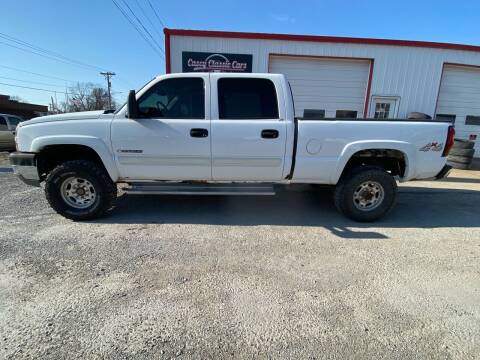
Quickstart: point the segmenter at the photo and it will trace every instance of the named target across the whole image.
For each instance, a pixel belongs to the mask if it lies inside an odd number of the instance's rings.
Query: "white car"
[[[335,185],[335,204],[341,212],[358,221],[372,221],[386,214],[393,206],[397,190],[396,181],[444,177],[447,173],[446,156],[453,143],[454,129],[448,122],[362,119],[295,119],[292,93],[286,78],[278,74],[183,73],[159,76],[136,93],[131,90],[127,103],[113,114],[100,111],[65,114],[41,117],[20,124],[16,136],[18,152],[10,156],[15,173],[27,183],[35,185],[45,181],[45,194],[52,208],[67,218],[81,220],[99,217],[113,208],[117,195],[117,183],[125,183],[125,192],[140,194],[206,194],[269,195],[274,193],[273,184],[309,183]]]
[[[18,116],[7,114],[0,114],[0,150],[5,150],[10,151],[15,150],[15,143],[14,139],[15,135],[15,131],[18,124],[24,120]]]

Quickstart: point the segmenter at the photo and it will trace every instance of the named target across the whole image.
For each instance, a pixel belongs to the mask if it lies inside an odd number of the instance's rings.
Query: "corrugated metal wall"
[[[262,40],[196,37],[172,35],[170,47],[172,72],[181,72],[182,51],[223,52],[253,54],[253,72],[268,72],[269,54],[311,55],[316,56],[349,57],[371,58],[375,59],[373,78],[370,96],[381,95],[400,96],[399,117],[405,117],[408,112],[417,111],[434,115],[443,62],[480,65],[480,53],[469,51],[449,50],[399,46],[369,45],[270,40]]]

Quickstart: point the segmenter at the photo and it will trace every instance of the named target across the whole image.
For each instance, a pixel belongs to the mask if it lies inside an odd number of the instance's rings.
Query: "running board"
[[[275,191],[272,184],[217,184],[201,183],[199,184],[183,183],[174,184],[170,183],[129,183],[131,185],[122,189],[128,194],[149,194],[192,195],[275,195]]]

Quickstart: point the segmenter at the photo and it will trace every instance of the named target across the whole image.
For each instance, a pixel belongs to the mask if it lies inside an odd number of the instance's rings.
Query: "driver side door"
[[[159,80],[137,99],[141,115],[139,119],[115,118],[112,123],[112,144],[121,178],[136,180],[211,180],[211,168],[209,74],[192,74],[191,76],[171,77]]]

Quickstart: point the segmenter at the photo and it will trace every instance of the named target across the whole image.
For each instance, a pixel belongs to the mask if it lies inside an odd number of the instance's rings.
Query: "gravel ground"
[[[5,170],[0,172],[0,359],[43,359],[214,358],[449,359],[478,359],[480,350],[480,174],[472,172],[457,172],[448,181],[412,183],[401,188],[396,208],[386,219],[370,225],[354,223],[340,216],[333,208],[328,191],[293,187],[280,191],[276,197],[122,197],[115,212],[106,218],[88,223],[74,223],[52,213],[39,189],[25,186]]]

